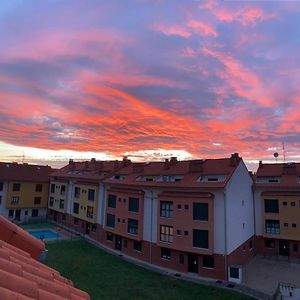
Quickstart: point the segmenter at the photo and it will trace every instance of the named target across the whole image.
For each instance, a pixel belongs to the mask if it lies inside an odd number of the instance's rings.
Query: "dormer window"
[[[162,176],[156,181],[161,182],[178,182],[182,180],[183,176],[179,175],[164,175]]]
[[[227,175],[202,175],[204,176],[200,176],[197,180],[197,182],[224,182],[226,179]]]
[[[273,177],[269,176],[271,177],[257,177],[256,182],[259,183],[279,183],[281,182],[281,178],[279,177]]]
[[[123,175],[115,175],[110,178],[110,179],[115,180],[124,180],[125,178],[125,176]]]

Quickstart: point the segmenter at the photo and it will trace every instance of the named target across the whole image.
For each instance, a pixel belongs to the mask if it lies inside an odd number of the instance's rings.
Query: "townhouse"
[[[300,163],[289,163],[267,164],[260,162],[255,179],[254,195],[255,207],[255,218],[256,238],[257,252],[266,255],[277,255],[291,257],[296,257],[300,258]]]
[[[77,162],[70,160],[68,165],[52,173],[50,177],[49,208],[48,217],[53,220],[71,228],[81,233],[89,235],[96,240],[100,240],[101,234],[101,216],[103,213],[101,210],[101,204],[104,198],[104,188],[102,184],[102,179],[113,171],[124,166],[131,162],[125,158],[123,161],[97,161],[91,158],[91,161]]]
[[[102,243],[123,253],[160,266],[184,272],[192,272],[203,276],[240,282],[242,275],[242,267],[254,253],[254,210],[252,190],[252,179],[242,159],[235,153],[230,158],[183,161],[179,161],[174,157],[163,162],[137,163],[132,163],[114,172],[112,176],[107,176],[103,181],[105,188],[105,201],[102,202],[104,214],[102,222],[103,226]]]
[[[31,165],[27,164],[9,163],[0,162],[0,214],[15,222],[24,223],[35,220],[46,219],[48,198],[49,180],[49,174],[54,171],[51,167],[47,166]]]

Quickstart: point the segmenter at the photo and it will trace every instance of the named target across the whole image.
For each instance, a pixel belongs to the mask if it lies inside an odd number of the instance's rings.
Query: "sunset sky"
[[[279,152],[279,162],[282,158],[282,142],[285,143],[287,161],[300,161],[300,1],[254,1],[128,0],[77,0],[0,0],[0,160],[36,162],[61,166],[70,158],[81,159],[115,159],[127,155],[133,160],[159,159],[175,155],[181,159],[227,157],[234,152],[239,152],[249,165],[261,159],[274,161],[273,152]]]

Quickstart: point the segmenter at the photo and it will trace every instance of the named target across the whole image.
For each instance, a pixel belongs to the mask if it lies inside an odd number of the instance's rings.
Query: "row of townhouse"
[[[45,219],[47,215],[47,208],[49,192],[49,175],[55,170],[48,166],[30,165],[26,163],[22,164],[14,163],[8,163],[0,162],[0,214],[13,221],[16,223],[26,223],[33,220],[37,220]]]
[[[242,265],[254,254],[254,211],[252,189],[253,181],[243,161],[236,152],[230,158],[201,160],[179,161],[174,157],[163,162],[133,163],[126,158],[122,161],[110,161],[70,162],[67,166],[51,174],[49,201],[49,217],[59,223],[87,235],[108,247],[118,250],[125,254],[153,264],[183,272],[193,272],[203,276],[227,280],[227,273],[231,280],[239,280]]]
[[[48,218],[86,235],[108,247],[135,258],[160,266],[183,272],[193,272],[202,276],[241,282],[243,265],[255,254],[292,256],[300,258],[300,164],[293,163],[275,164],[264,164],[260,162],[257,172],[253,177],[248,171],[242,159],[235,153],[228,158],[182,161],[172,158],[163,162],[133,163],[125,158],[121,161],[97,161],[75,162],[70,160],[69,164],[59,170],[54,170],[49,167],[0,163],[0,213],[16,222],[23,222],[46,216],[48,198]]]

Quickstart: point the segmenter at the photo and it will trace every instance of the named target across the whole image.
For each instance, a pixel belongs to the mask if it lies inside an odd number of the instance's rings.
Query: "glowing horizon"
[[[60,166],[69,159],[120,159],[124,154],[135,160],[157,160],[176,155],[179,159],[228,157],[231,153],[238,152],[249,165],[255,165],[260,160],[274,162],[273,152],[279,152],[278,162],[283,160],[282,142],[285,142],[286,160],[291,161],[300,161],[300,76],[299,43],[300,29],[297,25],[300,12],[300,2],[257,2],[174,0],[172,4],[162,1],[94,1],[85,2],[74,0],[71,7],[67,1],[2,0],[0,6],[0,160],[10,160],[36,162]]]

